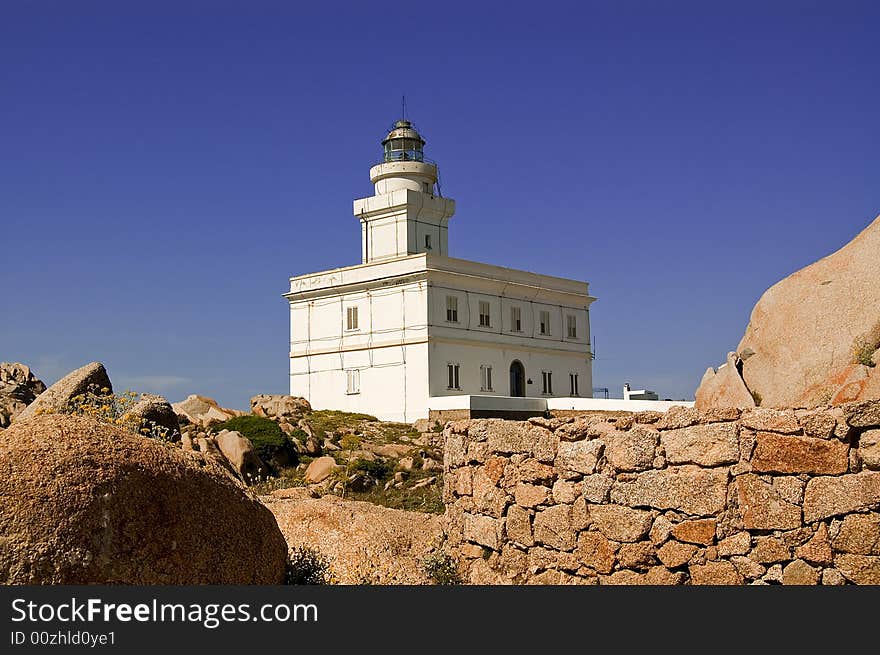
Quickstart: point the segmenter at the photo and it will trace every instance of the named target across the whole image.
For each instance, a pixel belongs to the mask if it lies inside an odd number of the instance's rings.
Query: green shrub
[[[296,465],[297,459],[297,453],[293,444],[287,436],[275,422],[269,419],[253,415],[246,415],[232,418],[211,428],[213,432],[219,432],[223,430],[237,431],[250,440],[255,450],[262,461],[277,471],[283,467]]]
[[[869,367],[874,367],[873,356],[877,349],[877,345],[874,341],[867,338],[859,338],[854,344],[854,363],[863,365]]]
[[[310,426],[317,436],[323,438],[327,433],[342,429],[350,430],[360,423],[365,422],[373,422],[379,420],[374,416],[365,414],[345,412],[337,410],[316,410],[308,414],[307,420]]]
[[[307,546],[298,546],[289,552],[285,583],[291,585],[324,585],[331,584],[331,578],[329,562],[321,553]]]
[[[358,458],[351,463],[351,471],[358,472],[368,475],[377,480],[383,480],[389,477],[393,472],[393,467],[386,462],[378,459],[374,461]]]
[[[423,568],[428,577],[437,585],[457,585],[462,583],[462,582],[455,564],[455,560],[448,554],[441,552],[437,552],[427,557],[423,562]]]
[[[352,492],[345,496],[353,500],[359,500],[395,509],[435,514],[442,514],[446,511],[442,498],[442,474],[437,471],[412,471],[407,479],[410,484],[427,477],[437,477],[439,482],[417,489],[413,489],[409,486],[398,488],[392,486],[387,490],[381,485],[377,485],[369,490],[362,492]]]
[[[289,436],[292,438],[295,438],[303,444],[308,440],[308,434],[301,429],[297,428],[292,431]]]

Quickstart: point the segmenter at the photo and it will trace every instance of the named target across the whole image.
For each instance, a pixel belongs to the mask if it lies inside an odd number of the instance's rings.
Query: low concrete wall
[[[657,411],[664,412],[673,407],[693,407],[694,403],[690,401],[632,400],[595,398],[560,398],[546,398],[547,409],[554,413],[558,411],[570,411],[581,412],[604,411],[614,412],[621,411],[633,412],[648,411]]]
[[[444,490],[447,549],[458,561],[462,575],[471,583],[602,584],[880,584],[880,401],[816,410],[730,409],[699,412],[692,408],[673,408],[663,415],[653,411],[615,417],[537,418],[519,422],[491,419],[452,422],[445,427]]]
[[[428,403],[430,420],[453,420],[453,418],[482,418],[491,417],[523,420],[530,417],[542,416],[549,413],[553,415],[569,415],[581,413],[606,412],[630,412],[653,411],[665,412],[673,406],[692,407],[694,402],[682,401],[660,401],[561,397],[556,398],[516,397],[492,395],[452,395],[431,397]]]

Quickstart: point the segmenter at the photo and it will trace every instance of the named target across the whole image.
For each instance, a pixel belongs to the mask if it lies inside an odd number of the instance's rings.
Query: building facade
[[[592,388],[589,307],[592,302],[587,283],[453,258],[448,250],[448,223],[455,210],[455,202],[436,193],[437,165],[423,157],[424,140],[408,121],[398,121],[383,142],[383,161],[370,169],[375,195],[354,201],[354,214],[360,219],[362,234],[362,264],[291,278],[286,298],[290,305],[290,394],[307,398],[315,409],[336,409],[374,414],[381,419],[408,422],[427,417],[432,398],[456,395],[479,395],[521,397],[590,397]]]

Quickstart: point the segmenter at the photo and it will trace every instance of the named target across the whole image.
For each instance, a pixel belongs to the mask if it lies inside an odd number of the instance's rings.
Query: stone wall
[[[444,430],[447,550],[458,560],[462,576],[471,583],[596,584],[880,584],[880,401],[811,410],[731,409],[701,411],[676,407],[664,414],[649,412],[615,417],[535,418],[520,422],[491,419],[450,422]]]

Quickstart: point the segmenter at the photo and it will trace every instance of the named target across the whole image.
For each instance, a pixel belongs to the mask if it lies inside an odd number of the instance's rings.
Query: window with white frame
[[[479,325],[482,327],[491,327],[490,318],[490,303],[487,301],[479,301]]]
[[[539,313],[539,328],[540,334],[545,335],[551,335],[550,326],[550,312],[542,309]]]
[[[481,391],[493,391],[493,367],[490,365],[483,365],[480,367],[481,381]]]
[[[458,299],[456,296],[448,295],[446,297],[446,318],[447,322],[458,322]]]
[[[460,389],[460,365],[456,363],[447,363],[448,381],[448,389]]]
[[[575,339],[577,338],[577,327],[576,316],[569,314],[567,317],[567,332],[568,338]]]
[[[519,306],[511,306],[511,331],[516,332],[522,332],[522,328],[521,309]]]
[[[346,330],[358,330],[358,307],[354,306],[347,307],[346,318]]]
[[[360,394],[360,371],[357,369],[346,370],[346,394]]]
[[[578,381],[578,373],[570,373],[570,396],[579,396]]]
[[[542,371],[542,394],[552,394],[552,371]]]

